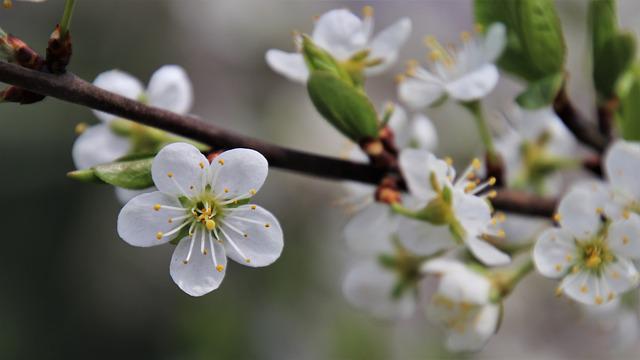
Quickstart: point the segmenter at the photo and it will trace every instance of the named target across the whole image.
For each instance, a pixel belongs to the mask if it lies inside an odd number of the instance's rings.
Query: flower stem
[[[498,272],[495,279],[499,294],[499,298],[502,299],[506,297],[513,291],[520,281],[534,269],[534,264],[532,258],[530,257],[517,268],[507,272],[505,272],[501,277]]]
[[[66,0],[64,11],[60,24],[60,37],[63,38],[67,35],[70,25],[75,5],[76,0]]]
[[[470,111],[473,116],[477,126],[481,140],[489,157],[495,160],[496,156],[495,149],[490,131],[483,113],[481,104],[479,100],[473,101],[460,103]]]

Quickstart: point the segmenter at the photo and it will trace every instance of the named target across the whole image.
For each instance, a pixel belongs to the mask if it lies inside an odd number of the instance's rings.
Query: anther
[[[623,236],[623,237],[622,241],[624,245],[627,245],[630,241],[628,236]]]
[[[164,232],[157,232],[156,234],[156,238],[157,240],[161,240],[162,239],[164,234],[162,233]]]
[[[444,159],[444,160],[448,166],[452,166],[453,164],[453,159],[451,157],[447,156]]]
[[[168,172],[167,175],[170,179],[171,178],[174,176],[173,172]]]
[[[595,302],[597,305],[601,305],[603,302],[603,300],[601,296],[596,296],[595,298]]]
[[[555,213],[553,216],[553,220],[556,222],[560,222],[562,219],[562,217],[560,213]]]
[[[583,293],[587,293],[588,291],[588,287],[586,285],[582,285],[580,288],[580,292]]]
[[[219,159],[218,162],[220,165],[224,165],[225,162],[224,159]]]
[[[473,169],[478,170],[481,168],[481,162],[478,158],[474,158],[472,161],[471,166],[472,164]]]
[[[257,206],[255,205],[251,205],[250,209],[252,210],[256,210]]]
[[[258,192],[254,189],[252,189],[248,192],[252,195],[254,195]]]
[[[228,193],[230,190],[228,188],[224,188],[223,192],[224,190],[224,193]]]
[[[161,205],[159,204],[155,204],[153,207],[153,208],[155,211],[159,211],[161,209]]]
[[[87,123],[81,122],[76,125],[74,130],[76,134],[76,135],[80,135],[86,131],[88,127]]]
[[[202,169],[204,169],[205,164],[203,162],[199,162],[199,167]]]
[[[270,228],[270,224],[265,224],[264,227],[266,228]]]
[[[496,182],[496,178],[495,177],[491,177],[490,179],[489,177],[488,184],[491,186],[495,185]]]
[[[210,219],[208,220],[206,220],[205,225],[206,229],[211,231],[212,230],[215,228],[216,224],[214,220]]]
[[[218,272],[222,272],[224,270],[224,266],[220,265],[218,265],[215,267]]]
[[[374,13],[374,10],[372,6],[364,6],[362,10],[363,17],[373,17]]]
[[[248,258],[246,258],[245,261],[246,263],[250,263],[252,261]]]

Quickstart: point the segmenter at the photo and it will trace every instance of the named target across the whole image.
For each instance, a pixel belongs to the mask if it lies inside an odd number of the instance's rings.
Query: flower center
[[[578,258],[576,271],[580,268],[600,274],[605,267],[615,259],[614,255],[608,247],[606,242],[603,238],[599,237],[589,242],[582,244],[578,244]]]

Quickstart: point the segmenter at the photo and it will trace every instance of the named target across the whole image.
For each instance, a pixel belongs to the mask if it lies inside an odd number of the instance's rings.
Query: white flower
[[[409,289],[394,297],[394,290],[397,285],[399,280],[397,275],[390,269],[383,267],[379,261],[371,260],[358,262],[354,267],[350,269],[345,278],[343,284],[343,291],[348,301],[354,306],[370,313],[376,317],[385,319],[398,318],[406,318],[410,316],[415,312],[416,302],[416,292]]]
[[[267,176],[268,166],[266,159],[256,151],[245,149],[235,149],[226,151],[217,156],[212,164],[194,146],[183,143],[173,143],[163,148],[155,158],[152,167],[152,178],[159,191],[143,194],[134,198],[123,207],[118,218],[118,232],[121,238],[133,246],[147,247],[177,241],[170,266],[170,272],[173,279],[182,290],[193,296],[200,296],[218,288],[225,275],[227,257],[243,265],[259,267],[271,264],[280,256],[283,246],[283,234],[277,219],[268,211],[258,206],[247,203],[263,184]]]
[[[632,213],[640,214],[640,143],[621,140],[617,140],[609,148],[605,156],[603,164],[604,170],[608,181],[609,187],[602,187],[598,188],[601,196],[608,198],[607,204],[604,209],[607,216],[616,219],[621,217],[626,218]]]
[[[142,101],[151,105],[181,114],[187,113],[191,107],[193,99],[192,87],[186,73],[181,67],[174,65],[166,65],[157,70],[152,76],[146,91],[139,80],[124,72],[117,70],[112,70],[101,74],[94,80],[94,85],[128,98]],[[132,141],[128,138],[117,134],[111,129],[109,123],[118,118],[110,114],[94,110],[94,114],[100,119],[101,123],[88,128],[76,139],[72,151],[72,156],[76,168],[81,169],[114,161],[128,154],[133,146]],[[124,191],[118,191],[118,198],[125,202],[130,199],[131,193]]]
[[[447,348],[453,351],[474,351],[482,349],[489,339],[495,333],[500,317],[500,305],[490,302],[491,284],[486,277],[469,269],[463,264],[454,260],[440,258],[429,261],[423,265],[423,271],[430,274],[437,274],[441,276],[437,292],[434,295],[427,309],[427,314],[430,319],[448,328]]]
[[[377,254],[386,250],[390,249],[390,237],[396,231],[398,215],[393,212],[387,204],[378,203],[374,201],[375,186],[352,182],[343,182],[348,194],[342,202],[351,208],[356,214],[349,222],[345,228],[345,238],[352,249],[359,253],[370,254]],[[414,116],[410,121],[404,109],[398,105],[394,105],[394,109],[388,124],[394,134],[397,146],[401,148],[412,146],[422,149],[433,150],[437,145],[437,133],[432,123],[426,116],[419,114]],[[348,157],[354,161],[367,162],[366,155],[358,147],[354,146]]]
[[[560,188],[560,173],[549,173],[555,170],[553,164],[576,158],[577,145],[576,140],[550,107],[546,107],[541,109],[529,111],[524,109],[514,109],[509,117],[511,127],[506,130],[505,134],[495,141],[495,147],[502,156],[506,167],[506,178],[510,186],[531,188],[539,192],[557,192]]]
[[[314,43],[328,52],[337,60],[341,62],[349,60],[351,56],[364,50],[370,50],[367,60],[368,66],[365,70],[366,75],[376,75],[383,72],[396,61],[399,49],[407,40],[411,31],[411,21],[407,18],[401,19],[372,38],[373,28],[373,12],[371,7],[365,7],[363,11],[364,15],[362,20],[345,8],[332,10],[320,16],[315,25],[312,37]],[[308,77],[309,73],[302,54],[297,52],[289,53],[279,50],[271,49],[266,52],[266,61],[273,70],[296,82],[305,83]]]
[[[444,217],[440,224],[435,224],[433,219],[414,219],[403,216],[397,230],[403,244],[410,250],[418,254],[431,254],[439,250],[445,249],[456,243],[463,243],[479,260],[488,265],[504,265],[510,261],[510,257],[493,246],[487,239],[491,237],[503,237],[502,231],[495,231],[492,225],[496,222],[492,220],[490,205],[486,199],[491,193],[479,195],[488,187],[494,183],[496,179],[490,179],[484,183],[476,183],[474,177],[475,171],[480,168],[480,161],[476,159],[455,182],[455,169],[446,161],[438,159],[432,154],[424,150],[406,149],[400,153],[399,163],[411,194],[423,208],[417,211],[426,212]]]
[[[615,352],[622,352],[630,349],[636,344],[640,334],[640,319],[637,311],[619,299],[615,300],[597,307],[585,305],[581,306],[587,318],[596,323],[601,330],[608,334],[608,344]]]
[[[534,259],[537,269],[542,275],[552,278],[563,278],[558,288],[558,294],[563,292],[573,299],[582,303],[599,305],[612,301],[619,295],[637,286],[640,277],[632,260],[640,259],[640,216],[634,213],[630,214],[625,218],[615,219],[605,218],[603,198],[589,184],[575,186],[560,202],[556,219],[560,222],[560,227],[545,230],[538,239],[534,248]]]
[[[431,50],[430,57],[433,61],[430,68],[426,69],[420,66],[415,62],[410,62],[407,78],[400,82],[398,89],[399,98],[412,108],[422,108],[430,105],[446,95],[458,101],[467,102],[479,99],[491,92],[498,82],[499,76],[498,69],[494,63],[501,54],[506,42],[505,26],[499,23],[495,23],[488,30],[485,36],[478,36],[474,38],[468,33],[462,33],[463,44],[460,49],[445,48],[432,37],[427,38],[426,43]]]

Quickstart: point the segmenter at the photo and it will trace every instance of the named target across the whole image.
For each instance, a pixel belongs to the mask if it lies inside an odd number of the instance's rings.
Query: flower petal
[[[599,198],[596,193],[589,191],[587,187],[579,186],[571,189],[562,199],[558,207],[558,213],[560,216],[560,225],[579,240],[585,239],[595,235],[601,225],[600,213],[604,210],[599,202]]]
[[[147,90],[147,94],[150,105],[171,111],[180,114],[186,114],[191,108],[193,101],[193,90],[191,82],[186,72],[182,67],[175,65],[165,65],[154,72],[149,82]]]
[[[454,247],[455,243],[452,235],[447,225],[433,225],[424,221],[403,217],[399,219],[398,234],[400,241],[408,250],[418,255],[431,255],[441,250]]]
[[[558,228],[551,228],[544,231],[536,241],[533,252],[533,258],[538,272],[547,277],[554,278],[558,278],[564,275],[571,266],[576,256],[576,247],[572,236],[568,231]]]
[[[608,230],[607,237],[607,241],[610,248],[618,257],[623,257],[631,259],[640,259],[640,217],[636,214],[632,214],[628,219],[622,219],[612,222]]]
[[[93,83],[95,86],[122,96],[132,99],[138,99],[144,92],[144,87],[139,80],[127,73],[119,70],[112,70],[99,74],[96,78]],[[105,122],[111,121],[117,117],[115,116],[101,111],[93,110],[96,117]]]
[[[608,178],[615,190],[623,192],[634,199],[640,199],[640,183],[638,180],[640,177],[640,144],[633,142],[618,140],[610,147],[605,156],[604,167]]]
[[[493,64],[485,64],[453,81],[445,85],[447,93],[453,98],[459,101],[470,101],[482,98],[490,93],[497,84],[499,77],[498,68]]]
[[[376,35],[370,43],[371,54],[368,56],[372,59],[382,59],[382,63],[378,65],[364,69],[367,75],[376,75],[381,73],[390,67],[396,60],[400,49],[407,41],[411,32],[412,24],[410,18],[402,18]]]
[[[434,77],[430,80],[409,78],[402,81],[398,86],[398,97],[406,104],[413,109],[420,109],[430,105],[442,97],[445,90],[444,86],[441,81]]]
[[[603,276],[606,281],[606,283],[610,290],[617,294],[623,293],[635,287],[637,287],[640,280],[640,276],[634,263],[626,258],[618,257],[615,261],[607,266]]]
[[[361,19],[346,9],[336,9],[323,14],[316,22],[312,36],[314,42],[319,46],[326,50],[332,55],[339,60],[345,60],[350,57],[353,53],[365,47],[368,40],[368,34]]]
[[[127,154],[130,147],[129,139],[117,135],[111,131],[108,124],[102,123],[88,128],[78,137],[74,143],[72,150],[72,158],[77,169],[82,169],[91,167],[97,165],[111,162]]]
[[[269,265],[278,259],[283,250],[283,232],[277,219],[268,211],[256,205],[243,205],[234,209],[219,221],[218,230],[218,237],[223,241],[228,257],[241,264],[253,267],[261,267]]]
[[[501,251],[491,244],[486,241],[481,239],[476,236],[470,237],[468,236],[465,240],[466,245],[474,256],[475,257],[486,265],[493,266],[499,266],[508,264],[511,260],[509,255]]]
[[[139,190],[135,190],[127,189],[119,187],[115,187],[116,196],[120,203],[124,205],[125,204],[135,197],[142,194],[157,191],[157,188],[153,187],[148,188]]]
[[[269,49],[265,56],[267,63],[274,71],[286,77],[293,82],[306,83],[309,75],[309,71],[305,62],[302,54],[298,53],[289,53],[275,49]]]
[[[484,59],[488,62],[493,63],[502,53],[506,44],[506,27],[501,23],[495,23],[490,26],[485,35],[483,47],[484,53]]]
[[[411,149],[405,149],[400,152],[399,161],[400,165],[411,194],[421,199],[427,201],[434,198],[438,193],[432,188],[430,179],[432,171],[434,174],[441,187],[451,182],[447,177],[449,173],[449,167],[445,161],[438,159],[431,153],[425,150]]]
[[[398,223],[398,216],[394,214],[386,204],[372,203],[356,214],[345,226],[344,233],[346,241],[350,248],[356,252],[362,254],[369,254],[376,255],[382,253],[389,253],[393,251],[393,247],[391,243],[391,236],[396,231]]]
[[[199,150],[192,145],[185,143],[173,143],[164,147],[157,155],[153,161],[152,166],[152,177],[155,185],[161,192],[177,196],[186,196],[193,193],[200,193],[206,183],[207,178],[208,160]]]
[[[453,210],[455,217],[466,232],[466,235],[476,237],[482,234],[490,224],[491,220],[491,208],[486,200],[478,196],[465,193],[464,190],[459,189],[455,189],[453,193]]]
[[[358,264],[349,271],[346,276],[343,283],[343,291],[347,300],[354,306],[362,309],[370,313],[375,317],[387,319],[392,318],[406,318],[413,314],[417,305],[412,293],[408,291],[395,300],[392,296],[392,292],[397,281],[396,277],[392,271],[385,269],[378,263],[374,261],[367,261]]]
[[[411,126],[412,140],[418,148],[432,151],[436,149],[438,145],[438,137],[436,129],[432,121],[426,116],[422,114],[415,114]]]
[[[405,112],[404,108],[396,104],[393,104],[394,110],[388,122],[388,126],[390,127],[393,132],[395,141],[399,148],[406,147],[409,143],[412,136],[406,111]]]
[[[138,195],[126,204],[119,213],[117,224],[117,230],[119,235],[123,240],[132,245],[142,247],[148,247],[163,244],[175,238],[175,236],[167,236],[157,239],[157,235],[170,233],[170,232],[183,224],[180,222],[168,222],[169,219],[185,215],[187,211],[163,208],[156,209],[157,205],[166,206],[174,208],[182,208],[180,202],[174,197],[155,191],[155,192]]]
[[[488,303],[491,289],[491,285],[488,278],[464,266],[463,268],[457,269],[443,273],[438,288],[437,292],[447,298],[457,303],[466,302],[476,304],[483,305]]]
[[[461,331],[454,329],[448,333],[446,344],[447,349],[454,351],[478,351],[483,348],[495,332],[500,316],[500,310],[499,305],[484,305],[475,316],[472,323],[464,329],[460,329]]]
[[[218,195],[224,195],[225,199],[246,195],[249,197],[260,189],[266,179],[268,172],[268,163],[264,156],[258,152],[254,150],[242,148],[237,148],[220,153],[213,161],[210,169],[211,183],[214,193]]]
[[[200,253],[200,244],[201,238],[185,238],[180,241],[174,250],[170,265],[170,274],[174,281],[183,291],[192,296],[202,296],[218,288],[224,278],[226,271],[227,261],[223,246],[215,241],[213,241],[213,252],[208,240],[205,235],[205,246],[206,254]],[[185,260],[189,254],[190,248],[192,253],[186,265]],[[195,234],[201,236],[202,232],[198,232]],[[215,256],[216,262],[214,263],[212,256]],[[195,241],[192,247],[191,241]]]

